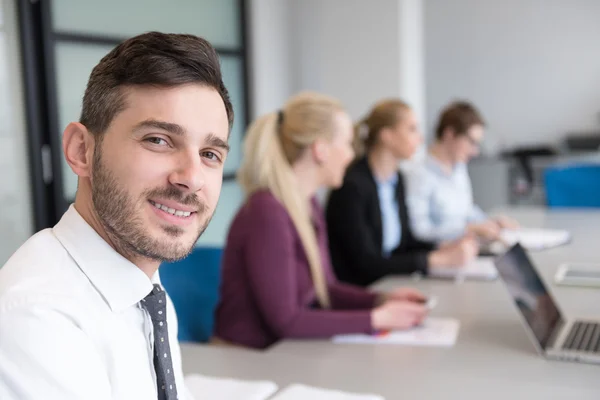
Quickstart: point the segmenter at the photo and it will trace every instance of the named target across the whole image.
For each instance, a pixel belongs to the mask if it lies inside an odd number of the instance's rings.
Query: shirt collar
[[[386,180],[382,180],[375,178],[375,180],[378,186],[390,186],[394,187],[397,185],[398,179],[398,173],[395,173],[387,179]]]
[[[448,172],[441,163],[438,159],[431,154],[428,154],[425,161],[428,169],[436,173],[445,177],[449,177],[453,176],[462,168],[464,168],[464,164],[458,163],[454,165],[450,174]]]
[[[399,171],[397,171],[389,178],[385,180],[380,180],[374,175],[368,162],[368,158],[366,155],[357,162],[358,166],[362,164],[362,168],[368,175],[371,181],[378,187],[389,185],[396,186],[398,182]]]
[[[52,231],[82,271],[114,312],[119,312],[137,303],[149,294],[153,287],[153,283],[160,284],[158,271],[151,279],[135,265],[115,251],[83,218],[77,211],[72,204]]]

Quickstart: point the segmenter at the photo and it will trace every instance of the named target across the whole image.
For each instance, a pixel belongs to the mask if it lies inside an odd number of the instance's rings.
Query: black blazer
[[[326,216],[328,228],[329,246],[333,265],[338,279],[347,282],[365,286],[389,274],[408,274],[419,271],[426,274],[428,267],[428,254],[434,247],[433,243],[420,241],[415,238],[410,230],[410,225],[405,198],[405,189],[402,175],[399,171],[396,192],[396,198],[398,202],[401,227],[401,243],[387,258],[382,253],[382,224],[377,185],[366,158],[362,158],[351,165],[346,174],[342,187],[331,192],[326,210]]]

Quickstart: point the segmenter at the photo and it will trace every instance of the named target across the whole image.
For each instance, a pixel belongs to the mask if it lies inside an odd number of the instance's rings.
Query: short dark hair
[[[95,135],[100,135],[105,132],[116,115],[126,107],[123,89],[127,87],[142,86],[172,87],[192,83],[205,85],[218,91],[225,105],[230,129],[233,123],[233,110],[228,92],[223,83],[218,54],[209,42],[197,36],[185,34],[168,34],[157,32],[149,32],[131,38],[121,43],[100,60],[92,71],[84,95],[80,122]]]
[[[455,101],[447,106],[442,112],[439,119],[436,130],[436,137],[438,140],[442,138],[445,131],[449,128],[453,130],[456,135],[464,135],[473,126],[478,125],[485,126],[485,122],[479,111],[471,103],[464,101]]]

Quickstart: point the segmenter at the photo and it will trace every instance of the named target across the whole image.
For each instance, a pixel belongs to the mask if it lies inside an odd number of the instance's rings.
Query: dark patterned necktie
[[[142,300],[142,307],[146,309],[150,316],[152,321],[154,332],[154,366],[157,378],[158,400],[177,400],[177,393],[169,343],[166,313],[166,295],[159,285],[155,284],[153,289],[148,296]]]

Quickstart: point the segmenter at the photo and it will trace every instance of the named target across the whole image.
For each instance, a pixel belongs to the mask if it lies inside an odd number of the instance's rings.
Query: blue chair
[[[548,207],[589,208],[595,208],[600,207],[600,164],[572,164],[550,167],[544,171],[544,179],[546,195],[546,200]]]
[[[214,321],[214,313],[218,302],[220,279],[220,268],[222,256],[222,248],[217,248],[200,247],[193,250],[191,254],[183,260],[172,263],[164,263],[159,270],[161,281],[172,300],[177,313],[178,321],[178,339],[183,342],[207,342],[213,333]]]

